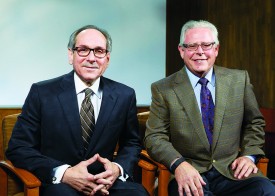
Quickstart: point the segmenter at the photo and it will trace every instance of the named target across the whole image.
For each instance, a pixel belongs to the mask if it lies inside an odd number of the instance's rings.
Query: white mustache
[[[84,67],[96,68],[100,68],[99,67],[96,63],[93,64],[89,63],[85,63],[81,65]]]

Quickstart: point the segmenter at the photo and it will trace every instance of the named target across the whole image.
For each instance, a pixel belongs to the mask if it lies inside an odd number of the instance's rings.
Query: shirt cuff
[[[113,162],[115,164],[119,167],[121,175],[117,178],[124,182],[126,181],[129,176],[127,175],[129,174],[124,173],[124,172],[123,168],[118,164],[119,163]]]
[[[256,156],[252,155],[247,155],[249,156],[244,156],[252,160],[254,164],[256,160]]]
[[[52,183],[54,184],[58,184],[60,183],[63,176],[66,170],[66,169],[70,167],[70,165],[64,164],[66,165],[62,165],[57,167],[53,169],[53,174],[54,174],[52,179]]]

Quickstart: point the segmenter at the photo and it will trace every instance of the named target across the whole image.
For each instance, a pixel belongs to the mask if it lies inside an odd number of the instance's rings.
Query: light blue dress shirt
[[[201,86],[203,86],[199,83],[198,82],[200,78],[201,77],[199,77],[195,75],[185,66],[186,71],[190,81],[195,94],[199,109],[201,113],[200,100],[200,96]],[[215,73],[213,71],[213,66],[206,75],[205,77],[209,82],[207,84],[207,88],[210,90],[214,104],[215,106]]]

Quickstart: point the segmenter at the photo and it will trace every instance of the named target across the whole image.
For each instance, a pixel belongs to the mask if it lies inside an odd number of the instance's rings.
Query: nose
[[[90,51],[89,55],[86,57],[88,61],[95,61],[96,59],[96,58],[93,51]]]
[[[201,46],[202,45],[199,45],[196,51],[196,52],[200,54],[204,53],[204,51]]]

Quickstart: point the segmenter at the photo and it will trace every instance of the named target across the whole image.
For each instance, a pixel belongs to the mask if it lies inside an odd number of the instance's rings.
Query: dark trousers
[[[110,196],[148,196],[147,192],[141,184],[125,181],[127,182],[123,182],[119,180],[117,180],[109,190]],[[63,183],[59,183],[61,184],[56,184],[50,185],[41,189],[40,194],[42,196],[69,196],[81,196],[85,195],[81,193],[74,189],[68,185]]]
[[[261,196],[275,196],[275,187],[269,179],[261,177],[253,177],[248,179],[242,180],[232,180],[227,178],[223,176],[213,167],[211,170],[205,173],[201,174],[202,177],[206,184],[203,188],[204,194],[206,196],[218,195],[225,196],[242,196],[246,195]],[[178,192],[178,187],[177,183],[174,178],[169,184],[168,193],[169,191],[169,196],[175,196],[179,195]]]

